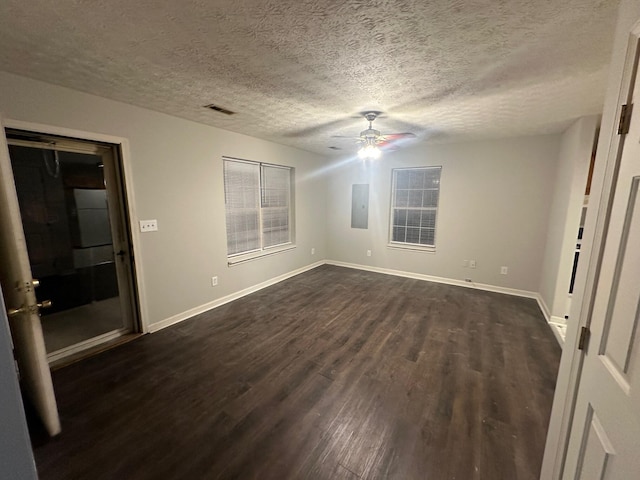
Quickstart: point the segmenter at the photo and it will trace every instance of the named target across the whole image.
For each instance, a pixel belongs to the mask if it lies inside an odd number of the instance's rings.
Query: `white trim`
[[[91,132],[63,127],[24,121],[5,118],[4,123],[4,127],[13,129],[30,131],[32,132],[76,138],[93,141],[115,144],[119,144],[125,139],[121,137]]]
[[[220,298],[202,305],[193,308],[160,321],[154,323],[149,326],[149,332],[153,333],[215,308],[280,282],[287,279],[318,267],[324,264],[324,261],[320,261],[278,276],[258,284]]]
[[[129,333],[127,330],[121,329],[117,330],[113,330],[105,333],[63,348],[47,354],[47,360],[49,364],[56,362],[69,356],[100,345]]]
[[[424,253],[436,253],[436,246],[420,246],[416,244],[404,244],[397,242],[391,242],[387,244],[387,248],[400,250],[407,251],[419,252]]]
[[[566,326],[561,324],[553,323],[549,323],[551,330],[559,344],[561,348],[565,348],[564,347],[566,336]]]
[[[551,317],[550,311],[543,298],[540,293],[536,293],[536,298],[537,302],[544,316],[547,323],[550,323]]]
[[[566,326],[567,323],[565,318],[560,317],[556,316],[551,316],[550,320],[549,318],[549,323],[551,324],[563,326]]]
[[[552,316],[548,307],[542,296],[538,293],[536,296],[537,303],[544,316],[546,321],[559,344],[561,348],[564,348],[566,333],[566,320],[563,318],[555,316]]]
[[[451,285],[458,286],[499,293],[529,298],[537,299],[539,295],[537,292],[515,289],[511,288],[465,281],[416,273],[383,268],[379,267],[375,267],[336,261],[328,260],[324,263],[331,265],[344,267],[380,273],[409,278]]]
[[[296,244],[287,244],[283,246],[266,247],[268,248],[251,253],[237,254],[233,256],[227,257],[227,264],[229,267],[244,263],[249,261],[256,260],[263,257],[272,255],[292,250],[296,248]]]
[[[138,302],[139,324],[141,333],[149,333],[147,299],[145,288],[144,275],[141,258],[141,244],[140,233],[137,228],[138,218],[136,211],[135,190],[133,184],[133,175],[131,157],[128,139],[121,137],[50,125],[5,118],[2,125],[7,128],[30,131],[39,133],[69,137],[98,142],[103,142],[120,146],[121,163],[124,180],[124,187],[127,199],[127,207],[129,215],[129,230],[131,234],[131,247],[134,253],[133,267],[135,276],[135,287],[137,291]]]

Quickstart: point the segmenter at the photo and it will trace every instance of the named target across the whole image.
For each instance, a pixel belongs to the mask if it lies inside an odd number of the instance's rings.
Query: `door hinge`
[[[588,327],[584,326],[582,328],[581,326],[580,336],[578,344],[578,349],[580,350],[584,350],[588,344],[590,333],[590,331]]]
[[[621,108],[618,129],[618,134],[620,135],[627,134],[629,131],[631,116],[633,108],[633,104],[624,104]]]

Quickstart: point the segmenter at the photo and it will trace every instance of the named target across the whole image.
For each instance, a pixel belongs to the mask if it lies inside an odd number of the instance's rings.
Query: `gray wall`
[[[1,290],[0,291],[0,478],[16,480],[28,480],[37,478],[36,470],[27,429],[24,410],[20,394],[13,358],[10,335],[5,306]]]
[[[332,171],[327,193],[327,229],[329,233],[328,258],[342,262],[461,280],[471,278],[474,282],[534,292],[538,291],[560,141],[559,134],[479,142],[415,147],[385,154],[381,160],[365,163],[358,159],[343,162]],[[391,169],[398,167],[442,165],[440,204],[438,214],[435,253],[409,251],[388,248],[391,177]],[[369,230],[350,229],[351,185],[355,183],[370,183]],[[463,268],[463,260],[477,260],[477,269]],[[500,275],[500,266],[508,266],[509,275]],[[372,257],[365,256],[368,249],[372,250]]]
[[[192,122],[163,114],[14,75],[0,72],[0,110],[6,118],[121,137],[129,140],[133,204],[137,217],[133,218],[135,229],[140,219],[158,219],[159,231],[141,234],[137,250],[137,261],[141,264],[143,275],[140,280],[146,294],[143,299],[148,315],[146,320],[150,324],[156,323],[283,274],[302,268],[326,257],[326,231],[323,219],[326,215],[323,199],[326,191],[325,178],[315,173],[325,164],[324,157],[288,147]],[[295,215],[297,248],[292,250],[231,267],[227,267],[222,165],[222,155],[280,164],[295,167],[296,187]],[[218,287],[211,287],[211,278],[218,275]],[[311,247],[315,248],[315,256],[311,255]]]
[[[553,201],[549,217],[549,225],[541,280],[539,291],[554,321],[564,321],[564,317],[567,313],[568,293],[573,263],[573,259],[579,226],[595,133],[599,120],[596,115],[579,119],[563,134],[554,189]]]

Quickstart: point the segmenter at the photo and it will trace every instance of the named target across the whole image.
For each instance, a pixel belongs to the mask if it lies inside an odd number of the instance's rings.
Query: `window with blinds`
[[[292,168],[234,159],[224,159],[224,177],[226,224],[227,228],[227,251],[229,256],[261,251],[269,248],[291,243],[291,194]]]
[[[392,245],[412,247],[435,247],[436,221],[439,196],[441,167],[422,167],[412,168],[394,169],[392,175],[392,190],[390,232],[390,241]]]

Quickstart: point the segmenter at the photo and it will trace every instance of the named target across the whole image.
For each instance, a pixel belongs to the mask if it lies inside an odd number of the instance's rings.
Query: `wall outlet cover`
[[[140,231],[144,233],[145,232],[157,231],[158,229],[158,224],[157,220],[153,219],[151,220],[142,220],[139,222],[140,226]]]

